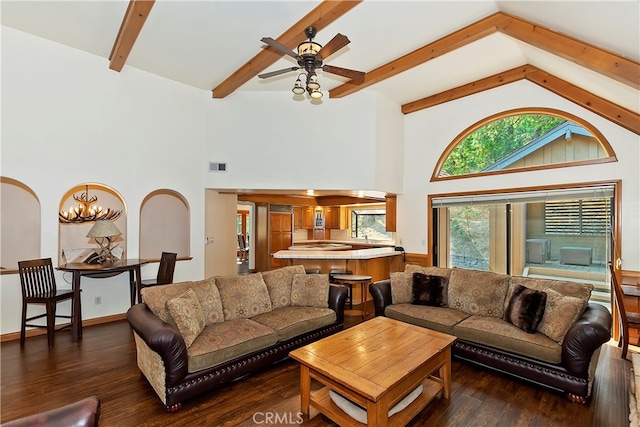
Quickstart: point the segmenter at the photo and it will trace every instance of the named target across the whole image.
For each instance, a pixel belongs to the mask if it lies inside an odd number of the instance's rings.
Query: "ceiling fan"
[[[263,79],[272,77],[289,72],[304,69],[306,72],[306,87],[303,87],[300,77],[305,73],[300,74],[292,90],[296,94],[303,94],[306,90],[312,98],[321,98],[323,93],[319,91],[320,85],[317,79],[316,69],[320,69],[326,72],[346,77],[357,83],[363,83],[365,75],[364,72],[323,64],[323,60],[351,42],[347,37],[339,33],[324,46],[324,47],[318,43],[313,41],[317,31],[315,27],[311,26],[305,29],[305,35],[309,38],[297,46],[297,53],[293,51],[273,38],[267,37],[262,38],[261,41],[273,48],[279,53],[288,55],[294,58],[298,62],[298,67],[291,67],[258,75],[258,77]]]

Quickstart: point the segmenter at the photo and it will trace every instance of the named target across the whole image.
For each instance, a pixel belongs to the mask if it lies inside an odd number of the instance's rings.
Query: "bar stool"
[[[344,274],[346,275],[334,275],[333,278],[336,284],[347,286],[350,290],[350,295],[353,295],[353,285],[360,285],[361,295],[362,310],[345,310],[345,316],[361,316],[363,320],[368,316],[366,305],[367,298],[366,293],[372,280],[372,276],[362,275]]]

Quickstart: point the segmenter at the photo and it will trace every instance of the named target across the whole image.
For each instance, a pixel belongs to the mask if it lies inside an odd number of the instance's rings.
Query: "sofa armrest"
[[[183,337],[177,330],[154,315],[144,303],[140,303],[130,307],[127,313],[127,319],[133,329],[147,345],[152,350],[160,356],[165,366],[166,384],[170,386],[177,384],[187,375],[188,371],[187,349]]]
[[[372,296],[374,304],[375,312],[375,316],[384,316],[386,307],[392,304],[391,288],[390,283],[390,279],[380,281],[376,282],[369,287],[369,291]]]
[[[336,312],[336,323],[344,323],[344,313],[346,300],[348,293],[347,287],[341,286],[335,286],[331,285],[329,288],[329,297],[328,304],[329,308]]]
[[[612,317],[608,309],[601,304],[593,303],[589,303],[581,316],[570,328],[565,336],[562,347],[562,364],[569,373],[587,378],[592,356],[599,347],[610,340],[611,336]]]

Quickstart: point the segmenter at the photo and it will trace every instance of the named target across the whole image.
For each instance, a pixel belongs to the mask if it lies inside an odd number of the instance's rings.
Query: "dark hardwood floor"
[[[17,340],[1,344],[1,402],[0,421],[5,422],[27,415],[64,405],[91,395],[97,395],[101,401],[100,426],[223,426],[298,425],[299,398],[298,365],[289,360],[205,395],[185,402],[184,409],[174,414],[166,413],[155,393],[138,370],[135,360],[135,348],[131,331],[126,320],[85,328],[83,340],[73,344],[69,332],[58,332],[54,348],[49,351],[45,335],[28,338],[23,350]],[[628,381],[631,365],[629,361],[620,359],[619,348],[607,344],[601,354],[592,398],[586,407],[571,403],[564,396],[453,360],[452,399],[437,398],[411,422],[410,426],[458,426],[465,427],[488,426],[628,426]],[[305,419],[302,425],[315,427],[336,425],[321,414],[310,420]]]

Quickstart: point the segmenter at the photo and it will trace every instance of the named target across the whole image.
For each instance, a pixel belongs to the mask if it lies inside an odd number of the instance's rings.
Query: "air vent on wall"
[[[225,163],[211,162],[209,164],[209,171],[222,172],[226,172],[227,168],[227,164]]]

